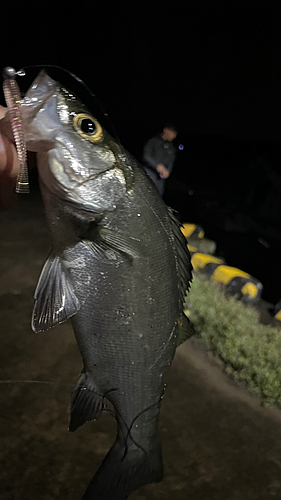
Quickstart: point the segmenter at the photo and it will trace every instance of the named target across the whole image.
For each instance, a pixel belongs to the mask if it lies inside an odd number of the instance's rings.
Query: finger
[[[1,133],[7,137],[12,142],[14,142],[14,136],[12,130],[11,123],[7,113],[8,110],[2,106],[0,106],[0,133]]]
[[[20,165],[15,146],[11,143],[7,137],[0,133],[0,171],[1,177],[12,178],[16,178],[19,172]]]
[[[5,116],[7,112],[7,108],[0,105],[0,120],[5,117]]]

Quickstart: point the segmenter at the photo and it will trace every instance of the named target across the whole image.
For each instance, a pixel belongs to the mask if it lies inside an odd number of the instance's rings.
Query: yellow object
[[[240,277],[251,278],[249,274],[242,271],[236,268],[224,265],[222,265],[217,267],[211,277],[211,279],[215,281],[226,285],[227,284],[233,279],[236,277]]]
[[[275,319],[279,320],[280,322],[281,320],[281,310],[279,310],[275,315]]]
[[[197,227],[199,227],[194,224],[184,223],[182,228],[181,229],[182,232],[186,238],[190,237],[195,232]],[[204,231],[202,230],[201,229],[197,235],[198,238],[202,239],[204,236]]]
[[[197,271],[203,269],[207,264],[211,263],[222,264],[222,260],[207,254],[199,253],[195,253],[192,257],[192,264],[195,271]]]
[[[194,252],[193,253],[198,251],[196,247],[189,245],[187,245],[188,248],[190,252]]]
[[[241,291],[243,295],[249,295],[253,298],[255,298],[258,294],[258,287],[254,283],[248,282],[242,287]]]
[[[182,228],[181,229],[182,232],[187,239],[195,230],[196,228],[196,225],[194,224],[190,224],[184,223]]]

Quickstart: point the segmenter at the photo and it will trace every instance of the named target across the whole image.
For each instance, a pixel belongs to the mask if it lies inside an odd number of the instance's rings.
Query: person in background
[[[145,144],[143,154],[143,162],[145,170],[156,186],[161,196],[163,196],[165,187],[165,181],[171,174],[176,156],[176,149],[172,142],[177,137],[178,131],[172,123],[166,123],[161,134],[156,135]]]

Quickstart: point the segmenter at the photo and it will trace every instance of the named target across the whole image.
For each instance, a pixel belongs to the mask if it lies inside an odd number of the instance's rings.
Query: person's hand
[[[9,208],[16,200],[15,186],[18,173],[19,173],[20,165],[17,154],[16,149],[14,145],[5,135],[1,130],[1,121],[0,124],[0,210],[5,210]],[[0,106],[0,120],[4,118],[7,112],[7,108]]]
[[[162,179],[167,179],[169,177],[170,173],[166,167],[162,164],[158,164],[156,169]]]

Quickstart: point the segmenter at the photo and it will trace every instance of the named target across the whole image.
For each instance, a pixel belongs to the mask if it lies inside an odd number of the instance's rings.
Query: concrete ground
[[[64,324],[44,334],[35,335],[30,328],[33,294],[40,271],[50,248],[39,193],[35,188],[30,196],[21,196],[16,207],[0,215],[0,500],[80,500],[89,481],[113,442],[116,428],[114,419],[106,414],[97,422],[88,423],[73,434],[67,432],[70,395],[82,366],[70,324]],[[263,408],[258,400],[230,381],[208,357],[198,341],[193,340],[181,345],[166,378],[167,388],[162,406],[160,425],[164,452],[165,478],[162,483],[145,487],[131,495],[131,500],[256,500],[281,499],[281,411]]]

